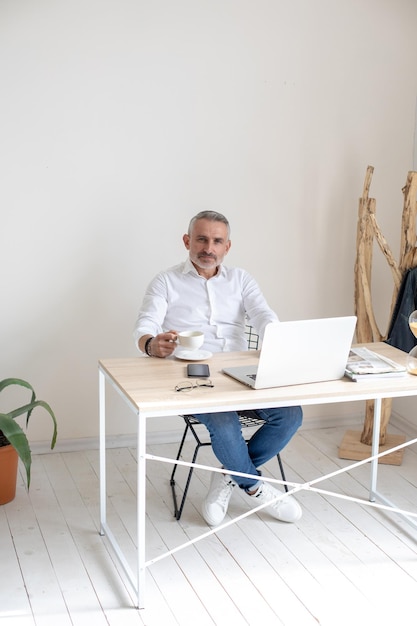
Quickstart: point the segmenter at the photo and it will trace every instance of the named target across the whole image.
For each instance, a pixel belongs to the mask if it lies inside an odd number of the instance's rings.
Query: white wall
[[[192,214],[205,207],[223,211],[231,220],[233,246],[227,261],[253,272],[281,319],[347,314],[352,312],[357,207],[367,164],[376,166],[370,195],[377,197],[377,214],[383,232],[397,254],[400,237],[403,185],[412,166],[417,76],[415,71],[417,3],[413,0],[157,0],[2,0],[0,7],[0,64],[1,209],[0,252],[2,259],[0,346],[0,377],[17,376],[29,379],[58,413],[60,441],[97,436],[97,359],[136,354],[130,334],[145,286],[156,271],[185,258],[181,237]],[[374,302],[383,331],[392,293],[392,280],[383,262],[375,258]],[[40,416],[29,428],[32,442],[48,438],[48,422]],[[110,425],[110,433],[129,433],[134,427],[122,410]]]

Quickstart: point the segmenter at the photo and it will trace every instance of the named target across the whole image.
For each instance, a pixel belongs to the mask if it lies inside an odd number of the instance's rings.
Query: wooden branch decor
[[[382,334],[376,321],[373,309],[371,285],[372,271],[373,245],[375,240],[390,267],[394,282],[389,320],[391,320],[402,280],[407,271],[417,266],[416,230],[417,201],[417,172],[408,172],[407,180],[403,190],[404,200],[402,216],[400,259],[396,262],[388,244],[379,227],[376,218],[376,200],[368,197],[374,168],[367,166],[363,192],[359,202],[354,280],[355,313],[357,317],[356,339],[359,343],[383,341],[387,338],[388,328],[386,333]],[[362,433],[348,430],[339,449],[339,457],[360,461],[370,455],[369,447],[372,442],[374,402],[367,400],[365,418]],[[392,408],[392,399],[387,399],[382,401],[380,452],[404,441],[405,437],[386,434]],[[380,463],[400,464],[402,459],[402,451],[381,458]]]

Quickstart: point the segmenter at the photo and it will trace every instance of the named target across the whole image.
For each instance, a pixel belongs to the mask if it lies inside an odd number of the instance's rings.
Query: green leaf
[[[0,382],[0,392],[7,387],[11,385],[16,385],[24,387],[28,389],[32,392],[32,397],[31,401],[34,401],[36,398],[35,392],[31,384],[26,381],[18,378],[8,378],[1,381]]]
[[[0,429],[6,438],[16,450],[26,469],[27,481],[28,489],[30,484],[31,468],[31,453],[29,443],[27,438],[21,427],[15,422],[15,418],[26,413],[26,428],[33,410],[38,407],[41,407],[49,413],[53,423],[53,433],[51,441],[51,449],[55,447],[57,436],[57,422],[54,413],[49,404],[41,400],[36,400],[36,395],[32,386],[27,381],[17,378],[8,378],[0,381],[0,392],[12,385],[23,387],[31,391],[31,401],[28,403],[6,413],[0,413]]]
[[[26,424],[27,426],[29,419],[30,415],[35,407],[42,407],[48,412],[52,419],[53,423],[53,434],[51,442],[51,449],[53,449],[55,445],[57,437],[57,423],[56,418],[49,404],[44,401],[40,400],[35,401],[30,403],[22,406],[13,410],[6,414],[13,419],[25,413],[28,413]]]
[[[27,484],[28,490],[30,485],[31,471],[31,453],[27,438],[21,427],[7,414],[0,414],[0,429],[6,437],[10,443],[16,450],[26,469]]]
[[[24,380],[19,378],[8,378],[0,381],[0,393],[4,389],[11,385],[20,386],[28,389],[32,392],[31,401],[33,403],[36,399],[36,395],[34,389],[31,384]],[[31,410],[29,410],[26,420],[26,426],[30,417]]]

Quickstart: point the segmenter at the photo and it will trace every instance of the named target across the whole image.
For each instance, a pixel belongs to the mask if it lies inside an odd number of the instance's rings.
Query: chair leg
[[[194,469],[192,466],[189,470],[183,493],[179,507],[175,486],[175,473],[177,468],[177,464],[175,464],[171,475],[170,482],[174,505],[174,516],[178,521],[181,517],[188,491]],[[176,460],[179,460],[185,440],[188,430],[190,430],[194,437],[196,444],[191,462],[195,464],[200,447],[211,444],[201,441],[192,425],[186,421],[186,427],[180,445]]]
[[[279,452],[277,455],[277,459],[280,470],[281,476],[283,481],[285,482],[286,480],[283,464]],[[286,483],[284,486],[285,491],[288,492],[288,486]]]
[[[171,485],[174,503],[174,516],[178,522],[180,520],[184,506],[187,495],[193,472],[194,468],[190,467],[188,475],[179,507],[178,504],[177,497],[175,489],[175,480],[171,480]],[[201,444],[197,444],[191,462],[195,463],[199,449]]]
[[[186,425],[180,444],[176,458],[177,462],[180,458],[185,441],[189,427],[188,423],[186,423]],[[171,484],[175,484],[175,480],[174,479],[177,468],[177,464],[174,464],[174,466],[171,474],[170,481]]]
[[[179,511],[177,497],[175,487],[176,483],[175,480],[175,476],[178,465],[175,463],[171,474],[170,481],[171,488],[172,492],[174,507],[174,515],[177,520],[180,518],[183,505],[183,501],[181,504],[180,510]],[[189,428],[190,428],[187,422],[180,444],[176,458],[176,462],[180,459],[182,451],[186,438]]]
[[[174,507],[174,516],[177,521],[180,520],[190,484],[194,468],[192,466],[189,470],[184,489],[180,504],[178,506],[178,500],[175,487],[176,487],[175,476],[178,465],[174,464],[170,479],[170,483],[172,492]],[[198,452],[201,446],[211,445],[211,442],[202,442],[199,437],[192,424],[186,419],[186,426],[180,444],[176,458],[176,462],[180,459],[188,431],[190,431],[195,439],[196,445],[191,462],[195,463],[197,458]],[[277,458],[278,463],[282,479],[285,482],[286,480],[283,464],[279,452]],[[288,492],[288,486],[285,484],[284,487],[285,491]]]

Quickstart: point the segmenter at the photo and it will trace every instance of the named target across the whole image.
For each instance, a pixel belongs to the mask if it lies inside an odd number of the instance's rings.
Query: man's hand
[[[177,338],[178,332],[174,330],[163,333],[161,333],[151,339],[148,345],[148,354],[153,357],[165,358],[173,353],[177,346]],[[143,336],[139,341],[139,346],[142,351],[144,351],[144,347],[147,340],[151,336]]]

